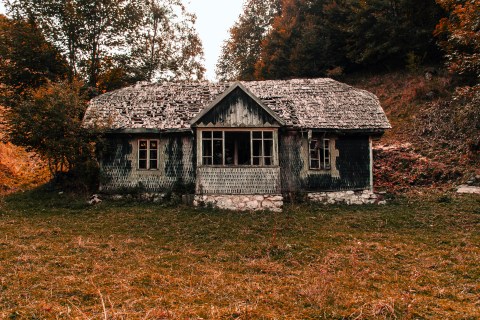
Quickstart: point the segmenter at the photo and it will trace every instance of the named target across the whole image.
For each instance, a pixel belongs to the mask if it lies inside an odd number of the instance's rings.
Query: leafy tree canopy
[[[280,0],[249,0],[244,3],[243,12],[230,30],[230,38],[223,44],[220,58],[217,64],[216,71],[218,77],[222,80],[254,80],[255,65],[259,58],[261,50],[261,44],[270,29],[274,17],[280,10]]]
[[[56,81],[64,78],[68,72],[68,67],[66,62],[55,47],[47,41],[37,26],[34,21],[16,20],[10,19],[0,14],[0,81],[3,85],[3,103],[8,106],[13,102],[12,100],[4,101],[7,96],[12,98],[11,94],[22,94],[27,90],[33,88],[37,88],[49,81]]]
[[[388,69],[405,67],[407,59],[421,63],[438,62],[441,58],[432,33],[443,13],[434,0],[281,0],[274,14],[254,18],[264,23],[262,36],[255,39],[255,54],[243,54],[251,45],[249,37],[239,35],[252,35],[251,28],[252,20],[248,20],[254,7],[247,2],[242,15],[231,31],[229,40],[225,43],[217,72],[221,78],[260,79],[277,79],[297,77],[314,77],[338,74],[342,72],[365,68]]]
[[[480,83],[480,0],[466,0],[462,1],[448,0],[436,0],[449,14],[449,16],[441,19],[435,30],[435,34],[439,39],[439,44],[446,53],[447,63],[449,70],[454,73],[462,76],[471,82],[478,84]]]
[[[7,0],[7,8],[14,17],[34,20],[50,41],[58,47],[66,58],[72,71],[70,79],[79,76],[87,81],[89,86],[110,89],[131,81],[145,80],[202,78],[204,71],[202,64],[203,51],[202,46],[194,27],[195,17],[187,12],[179,0],[66,0]],[[111,78],[115,84],[111,85],[104,82]],[[112,79],[112,75],[125,77],[121,79]]]

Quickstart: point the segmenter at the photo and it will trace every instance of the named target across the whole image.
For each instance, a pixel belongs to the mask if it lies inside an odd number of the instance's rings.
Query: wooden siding
[[[101,162],[101,173],[102,171],[100,191],[127,191],[134,188],[139,188],[149,192],[161,192],[170,189],[176,184],[193,185],[195,181],[194,156],[194,149],[193,136],[189,134],[172,134],[168,135],[160,135],[138,136],[120,135],[109,138],[109,144]],[[159,166],[158,170],[146,170],[138,169],[138,139],[158,139],[159,145]]]
[[[346,190],[369,189],[371,176],[370,173],[370,159],[369,136],[341,136],[330,139],[335,142],[332,151],[332,170],[309,170],[308,140],[307,133],[295,132],[290,132],[281,136],[279,140],[279,155],[281,171],[281,179],[282,193],[292,193],[306,191],[329,191]]]
[[[196,125],[200,127],[279,127],[279,123],[258,104],[258,103],[239,88],[237,88],[228,95],[200,119]]]
[[[280,183],[280,167],[210,167],[206,166],[197,168],[197,177],[196,194],[279,194],[281,190]]]

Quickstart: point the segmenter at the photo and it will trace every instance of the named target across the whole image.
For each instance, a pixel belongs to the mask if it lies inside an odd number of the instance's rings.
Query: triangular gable
[[[231,86],[204,109],[191,121],[191,125],[195,127],[279,127],[285,125],[284,121],[273,111],[239,82],[237,82]]]

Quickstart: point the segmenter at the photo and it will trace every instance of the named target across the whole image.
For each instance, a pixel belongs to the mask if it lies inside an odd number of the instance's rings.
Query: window
[[[246,166],[270,166],[274,165],[274,146],[273,131],[265,131],[258,130],[254,131],[201,131],[202,143],[202,165]]]
[[[323,138],[311,138],[309,147],[310,161],[310,169],[317,170],[328,170],[331,168],[330,155],[330,140]]]
[[[223,165],[223,140],[224,140],[222,131],[202,131],[202,155],[203,159],[202,163],[205,165]]]
[[[252,131],[252,161],[253,165],[269,166],[273,164],[273,133],[270,131]]]
[[[138,168],[148,170],[154,170],[158,169],[158,140],[139,140],[138,163]]]

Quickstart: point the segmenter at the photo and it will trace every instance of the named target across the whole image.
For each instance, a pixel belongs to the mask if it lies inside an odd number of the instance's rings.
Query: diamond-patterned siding
[[[230,168],[226,167],[200,167],[198,170],[198,176],[196,192],[199,194],[280,194],[280,167],[266,167],[262,168],[258,167],[234,167]]]
[[[159,192],[167,190],[173,187],[176,183],[191,184],[195,182],[195,171],[193,165],[194,150],[193,149],[193,136],[170,135],[172,136],[151,136],[146,139],[159,139],[159,170],[144,170],[138,169],[138,139],[133,139],[126,137],[117,137],[112,140],[110,149],[103,159],[102,164],[102,175],[101,190],[106,191],[110,191],[140,187],[147,192]]]

